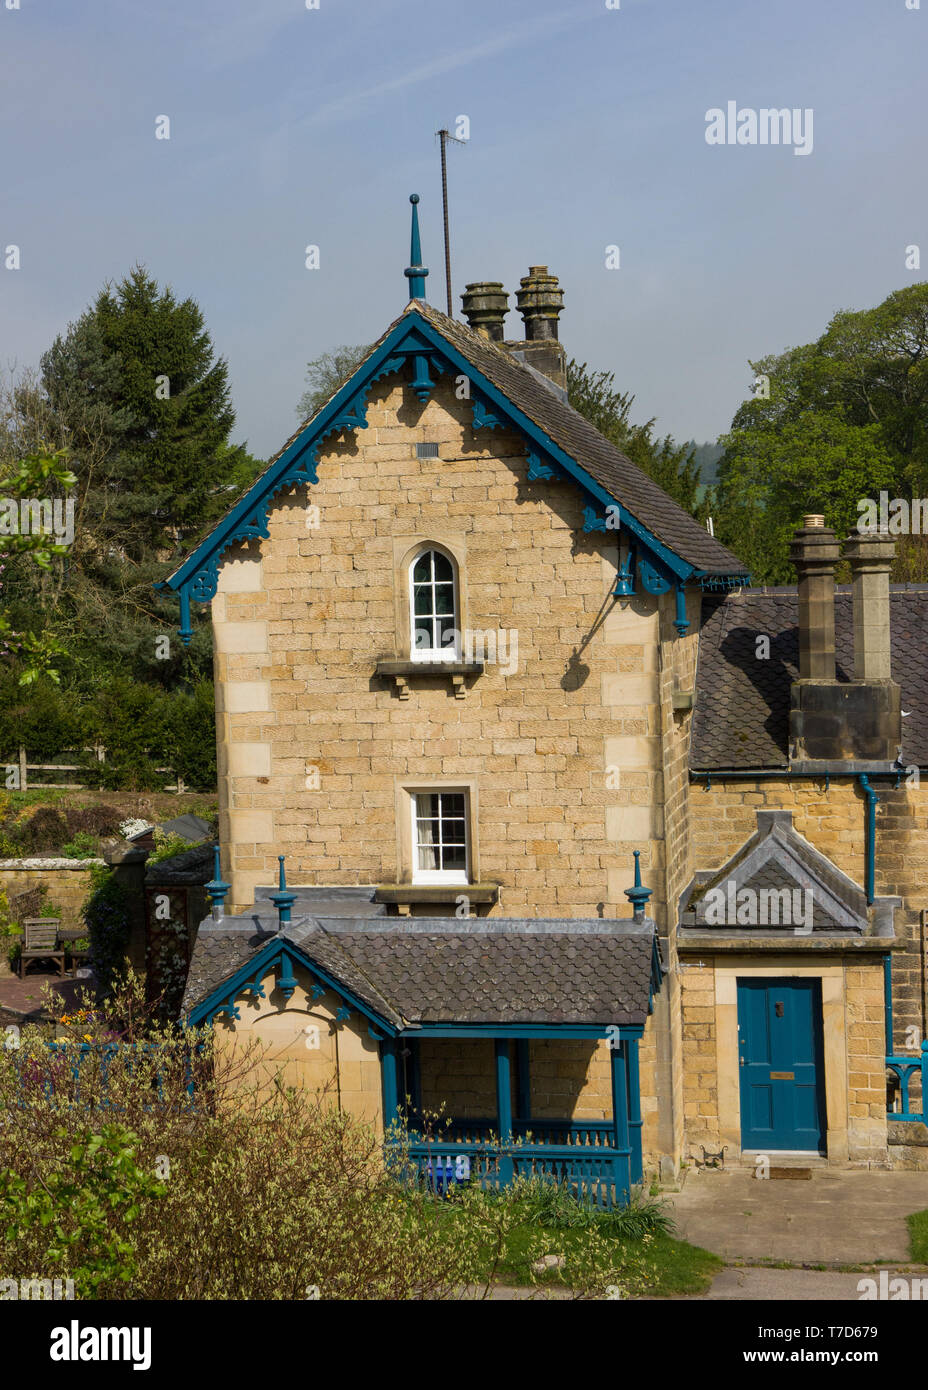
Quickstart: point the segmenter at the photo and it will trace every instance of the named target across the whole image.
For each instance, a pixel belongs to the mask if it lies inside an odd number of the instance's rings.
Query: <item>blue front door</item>
[[[823,1065],[821,987],[819,979],[757,979],[738,979],[738,1012],[742,1149],[754,1151],[785,1150],[825,1152],[824,1069]]]

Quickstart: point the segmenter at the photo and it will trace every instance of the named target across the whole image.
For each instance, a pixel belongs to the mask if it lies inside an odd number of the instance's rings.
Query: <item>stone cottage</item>
[[[460,323],[427,304],[414,201],[409,301],[340,390],[285,445],[248,492],[171,577],[189,641],[192,600],[212,605],[222,852],[192,957],[184,1010],[194,1022],[212,1021],[233,1041],[256,1034],[273,1044],[287,1073],[386,1128],[403,1109],[414,1126],[441,1104],[452,1121],[439,1152],[448,1160],[481,1155],[491,1132],[502,1139],[495,1172],[552,1171],[609,1201],[642,1175],[726,1145],[727,1159],[794,1150],[835,1163],[888,1162],[886,1004],[892,1002],[899,1031],[924,1028],[918,868],[925,826],[906,758],[920,766],[928,708],[920,703],[928,603],[921,589],[890,594],[885,540],[856,541],[853,594],[834,593],[835,539],[812,517],[796,539],[799,591],[751,591],[745,566],[566,403],[566,353],[558,338],[563,291],[544,265],[531,268],[516,295],[525,338],[505,340],[508,296],[497,281],[468,285]],[[918,656],[897,658],[898,643],[918,645]]]

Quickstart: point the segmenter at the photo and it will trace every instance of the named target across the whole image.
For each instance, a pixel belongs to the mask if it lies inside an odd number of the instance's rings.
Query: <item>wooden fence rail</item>
[[[80,772],[85,769],[80,764],[37,764],[28,762],[26,749],[20,745],[17,759],[6,762],[4,784],[7,790],[20,790],[25,791],[29,789],[29,772]],[[86,790],[86,784],[70,781],[62,783],[56,782],[39,781],[32,784],[34,789],[57,789]],[[162,787],[163,792],[183,793],[188,789],[182,778],[169,767],[156,767],[155,772],[176,775],[176,783]],[[105,765],[106,759],[104,745],[92,745],[79,750],[63,750],[67,753],[81,751],[94,753],[98,762]]]

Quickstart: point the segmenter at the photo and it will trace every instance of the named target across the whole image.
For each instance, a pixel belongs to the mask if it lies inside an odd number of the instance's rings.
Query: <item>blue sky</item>
[[[31,364],[103,286],[141,261],[158,280],[199,301],[218,351],[228,359],[237,421],[234,436],[262,457],[274,452],[293,429],[307,361],[338,344],[370,342],[401,309],[407,298],[409,192],[419,192],[429,300],[445,308],[437,130],[467,115],[471,140],[449,149],[454,299],[470,279],[502,279],[512,298],[506,336],[521,336],[513,292],[530,264],[548,264],[566,291],[560,334],[569,354],[615,373],[617,385],[637,395],[633,418],[651,417],[678,437],[716,438],[751,388],[747,359],[817,337],[836,308],[864,308],[928,273],[905,269],[905,247],[916,244],[928,269],[928,196],[924,144],[928,123],[928,0],[914,11],[902,0],[624,0],[617,11],[596,0],[324,0],[312,11],[300,0],[32,0],[0,0],[0,115],[3,125],[0,246],[19,245],[21,269],[0,269],[0,363]],[[791,147],[706,144],[706,112],[731,100],[742,106],[813,109],[813,152],[798,157]],[[303,266],[308,243],[320,246],[320,269]],[[171,117],[171,140],[154,138],[159,115]],[[605,247],[620,247],[621,269],[606,270]]]

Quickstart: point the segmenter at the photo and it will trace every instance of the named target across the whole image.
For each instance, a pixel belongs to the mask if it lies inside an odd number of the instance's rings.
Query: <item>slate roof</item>
[[[704,597],[696,679],[697,699],[693,719],[690,764],[691,770],[785,769],[788,765],[790,685],[799,675],[798,626],[798,598],[796,588],[745,589],[718,599]],[[909,713],[902,721],[903,763],[928,767],[928,585],[891,586],[890,613],[893,676],[902,689],[902,708]],[[851,588],[840,586],[835,594],[836,678],[847,682],[854,676]],[[756,657],[756,638],[762,633],[770,638],[769,660]]]
[[[604,929],[602,920],[553,919],[545,920],[474,919],[466,925],[454,918],[370,919],[300,917],[282,935],[382,1017],[399,1027],[430,1023],[522,1023],[643,1025],[650,1006],[654,933],[653,924],[621,920]],[[193,952],[183,1011],[192,1010],[276,936],[277,916],[257,913],[248,918],[202,923]]]
[[[585,470],[663,544],[698,571],[720,575],[748,575],[747,568],[633,462],[600,434],[591,423],[563,401],[532,367],[517,360],[508,350],[494,343],[424,301],[411,301],[370,348],[353,375],[363,376],[365,363],[409,313],[418,313],[519,409]],[[270,460],[249,491],[259,492],[262,480],[316,416],[304,421]],[[215,525],[198,540],[197,550],[214,530]]]
[[[747,569],[737,557],[721,544],[633,462],[600,434],[591,423],[538,381],[535,373],[514,358],[511,353],[426,303],[417,301],[414,307],[524,413],[613,496],[662,543],[697,569],[719,574],[748,574]]]
[[[758,906],[762,890],[789,891],[789,906],[771,899],[772,921],[750,924],[750,935],[777,934],[811,926],[812,932],[864,933],[868,927],[867,899],[861,888],[795,829],[791,810],[757,810],[757,831],[717,870],[698,873],[681,900],[681,926],[704,929],[737,928],[737,894],[746,888],[756,892]],[[727,921],[707,920],[708,893],[721,889],[722,897],[715,902],[725,913]],[[803,918],[809,904],[812,908],[810,924]],[[727,915],[733,906],[736,910],[730,920]],[[731,884],[731,900],[726,890]]]

